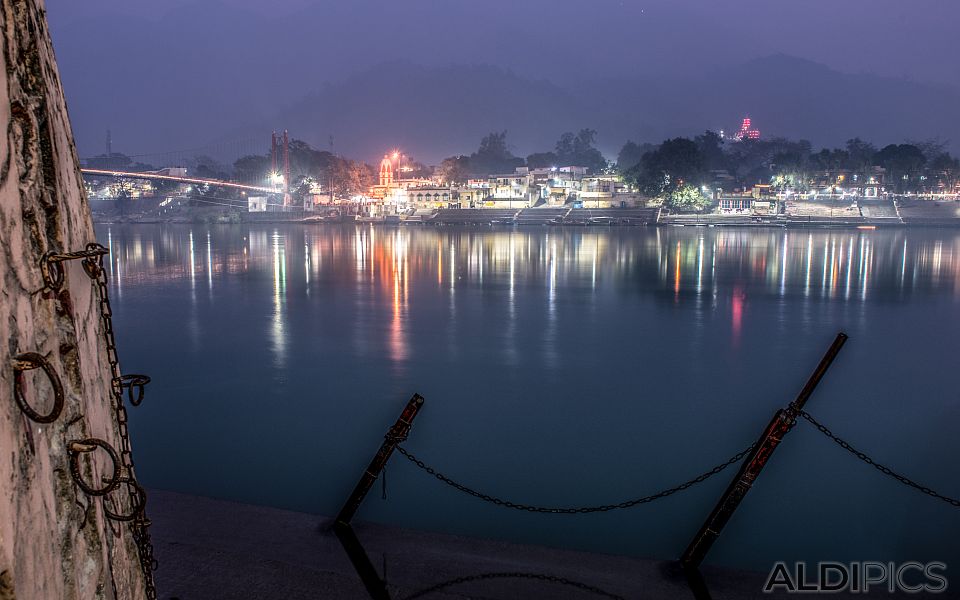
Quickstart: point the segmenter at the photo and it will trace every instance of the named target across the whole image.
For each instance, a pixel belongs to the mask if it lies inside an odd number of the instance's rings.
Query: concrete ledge
[[[149,514],[154,524],[151,531],[160,568],[155,575],[161,600],[342,599],[366,600],[370,597],[336,536],[330,530],[331,520],[313,515],[155,490],[150,492]],[[367,523],[355,523],[355,530],[379,576],[385,577],[391,598],[408,598],[448,580],[487,573],[523,573],[560,577],[590,586],[594,591],[557,582],[525,578],[493,578],[456,584],[416,597],[444,599],[474,598],[493,599],[583,599],[608,597],[681,599],[694,597],[684,578],[670,562],[604,555],[407,530]],[[766,574],[706,567],[704,575],[714,600],[787,598],[795,596],[761,593]],[[894,597],[888,593],[880,596],[859,594],[855,597]],[[834,593],[835,598],[854,597]]]

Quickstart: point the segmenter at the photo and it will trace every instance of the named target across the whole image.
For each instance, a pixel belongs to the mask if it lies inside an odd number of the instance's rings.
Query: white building
[[[248,212],[266,212],[267,208],[267,196],[247,196],[248,204]]]

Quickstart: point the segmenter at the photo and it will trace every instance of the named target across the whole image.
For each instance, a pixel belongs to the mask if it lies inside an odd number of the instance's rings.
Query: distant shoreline
[[[447,227],[518,228],[524,229],[541,228],[587,229],[652,227],[759,228],[834,229],[890,229],[913,228],[960,228],[960,219],[913,219],[905,222],[870,220],[857,221],[841,218],[833,219],[767,219],[752,221],[727,218],[723,219],[665,218],[653,223],[586,224],[582,223],[509,223],[497,220],[486,221],[437,223],[417,221],[388,221],[381,219],[369,219],[349,221],[335,220],[271,219],[233,222],[222,220],[196,221],[179,219],[158,219],[136,220],[101,219],[94,217],[94,225],[269,225],[286,224],[309,225],[370,225],[392,227],[428,227],[443,228]]]

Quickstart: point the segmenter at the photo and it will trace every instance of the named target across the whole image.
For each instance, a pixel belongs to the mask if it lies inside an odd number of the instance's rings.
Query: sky
[[[316,36],[323,36],[326,29],[345,21],[348,27],[380,19],[392,21],[384,40],[357,39],[344,58],[357,66],[374,61],[389,47],[392,58],[436,59],[438,54],[463,62],[486,62],[494,56],[497,65],[509,67],[533,67],[524,56],[542,59],[546,53],[536,47],[545,45],[557,64],[592,65],[604,72],[629,66],[632,60],[662,62],[671,68],[681,66],[665,55],[689,56],[682,46],[700,50],[708,46],[720,57],[747,59],[781,52],[814,60],[845,71],[859,71],[960,85],[960,50],[955,42],[960,21],[960,3],[955,0],[425,0],[277,0],[155,1],[137,0],[47,0],[49,18],[57,26],[86,15],[120,14],[155,20],[170,16],[186,19],[193,13],[202,13],[212,27],[218,7],[225,8],[224,21],[233,17],[228,11],[243,11],[281,22],[304,14],[314,21]],[[443,45],[405,39],[403,32],[409,28],[419,32],[434,31]]]
[[[232,130],[255,127],[310,94],[385,62],[405,61],[424,66],[493,65],[533,80],[544,80],[569,90],[596,78],[695,78],[765,56],[784,54],[817,62],[844,73],[863,74],[960,89],[960,49],[955,40],[960,19],[958,0],[403,0],[172,0],[165,2],[138,0],[47,0],[47,12],[82,155],[102,146],[105,128],[114,130],[114,140],[139,149],[186,146],[229,136]],[[182,127],[145,127],[139,111],[148,110],[152,117],[175,104]],[[172,88],[182,92],[179,98],[168,95]]]

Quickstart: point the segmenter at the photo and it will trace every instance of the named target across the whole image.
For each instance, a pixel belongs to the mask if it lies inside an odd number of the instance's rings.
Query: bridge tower
[[[277,163],[277,153],[278,147],[277,138],[277,134],[274,130],[271,135],[271,176],[275,173],[277,173],[278,166]]]
[[[290,167],[289,156],[288,133],[286,128],[283,133],[283,178],[284,200],[284,205],[287,206],[291,205],[292,199],[289,191],[290,181]]]

